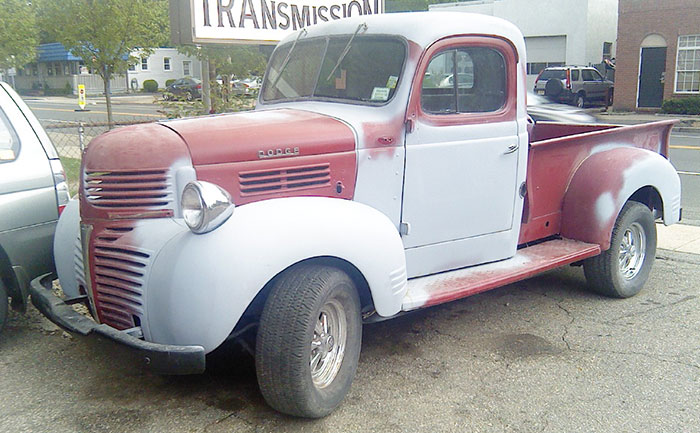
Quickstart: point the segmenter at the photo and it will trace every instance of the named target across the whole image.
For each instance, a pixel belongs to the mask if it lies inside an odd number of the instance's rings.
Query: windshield
[[[397,86],[403,67],[406,54],[406,45],[403,40],[395,37],[381,36],[346,35],[338,37],[308,39],[300,39],[294,47],[294,42],[287,43],[276,50],[270,61],[262,92],[262,100],[266,102],[311,99],[355,101],[373,104],[384,104],[392,98]]]

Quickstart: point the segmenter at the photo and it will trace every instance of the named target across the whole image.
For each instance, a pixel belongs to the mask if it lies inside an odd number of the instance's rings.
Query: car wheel
[[[187,101],[191,101],[193,100],[193,96],[191,92],[187,92],[185,96],[185,98]]]
[[[648,278],[654,261],[657,242],[654,218],[649,208],[645,205],[637,202],[630,201],[625,204],[616,221],[613,229],[610,248],[599,255],[584,261],[584,271],[588,284],[594,291],[611,297],[624,298],[636,295],[642,288]]]
[[[582,94],[577,94],[575,98],[575,105],[579,108],[584,108],[585,106],[585,96]]]
[[[4,327],[5,323],[7,319],[8,311],[8,306],[9,300],[7,292],[1,280],[0,283],[0,333]]]
[[[277,279],[266,302],[260,321],[256,344],[256,371],[261,392],[269,405],[281,412],[299,417],[318,418],[328,415],[341,403],[349,390],[357,368],[361,344],[362,323],[359,296],[352,281],[347,274],[333,267],[314,265],[302,265],[287,272]]]
[[[162,96],[162,98],[165,102],[166,101],[170,100],[170,97],[168,93],[164,93]]]

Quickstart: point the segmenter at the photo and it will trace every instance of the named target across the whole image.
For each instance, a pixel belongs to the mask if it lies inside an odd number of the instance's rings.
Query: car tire
[[[186,92],[185,97],[186,101],[191,101],[193,100],[193,96],[191,92]]]
[[[585,105],[586,103],[584,94],[580,93],[579,94],[578,93],[574,99],[574,101],[575,105],[579,108],[585,108]]]
[[[259,386],[263,396],[270,406],[281,412],[299,417],[318,418],[328,415],[342,402],[349,390],[357,368],[361,345],[362,323],[359,297],[353,282],[347,274],[333,267],[317,265],[301,265],[286,272],[275,281],[263,310],[257,335],[255,363]]]
[[[545,96],[552,98],[558,98],[561,94],[563,90],[563,85],[561,80],[553,78],[547,81],[545,85]]]
[[[636,295],[641,290],[648,278],[654,262],[657,242],[656,233],[656,228],[652,212],[646,205],[629,200],[625,205],[618,216],[613,229],[610,248],[599,255],[585,260],[584,265],[584,273],[590,288],[599,293],[607,296],[619,298],[626,298]]]
[[[6,290],[4,284],[0,280],[0,334],[3,329],[7,319],[8,314],[8,310],[9,298]]]

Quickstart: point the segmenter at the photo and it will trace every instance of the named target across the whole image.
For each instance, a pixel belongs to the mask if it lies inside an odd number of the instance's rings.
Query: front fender
[[[222,226],[207,234],[197,235],[188,231],[177,234],[161,250],[155,259],[148,284],[148,320],[152,341],[169,344],[202,345],[208,353],[224,341],[258,292],[277,274],[292,265],[306,259],[322,256],[336,257],[352,263],[362,274],[368,283],[377,313],[385,317],[398,313],[406,287],[406,271],[403,247],[398,231],[386,216],[371,207],[347,200],[316,197],[297,197],[276,199],[253,203],[236,208],[232,216]]]
[[[79,200],[70,200],[61,215],[57,224],[54,239],[53,247],[55,264],[61,287],[67,298],[73,298],[79,296],[78,284],[83,284],[85,287],[85,277],[82,258],[82,247],[80,239],[80,223]]]
[[[669,225],[679,221],[681,188],[679,176],[669,161],[657,153],[648,150],[630,147],[620,147],[593,154],[587,158],[576,171],[567,189],[563,202],[561,236],[568,238],[599,244],[602,250],[607,250],[610,246],[610,241],[615,220],[627,200],[638,190],[645,187],[653,187],[661,198],[664,224]]]

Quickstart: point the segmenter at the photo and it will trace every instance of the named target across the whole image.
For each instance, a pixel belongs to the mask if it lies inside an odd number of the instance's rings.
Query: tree
[[[0,0],[0,70],[5,70],[9,68],[19,68],[33,61],[36,56],[36,47],[38,43],[38,31],[34,12],[30,4],[25,0]]]
[[[129,64],[135,64],[139,59],[130,54],[138,48],[140,55],[149,55],[154,47],[167,44],[169,33],[168,4],[167,0],[63,0],[59,1],[43,0],[39,9],[39,15],[42,25],[55,40],[61,43],[75,55],[82,58],[86,65],[98,73],[103,80],[109,124],[113,123],[110,86],[110,79],[126,70]]]
[[[210,111],[219,112],[232,108],[237,105],[237,101],[229,101],[230,87],[230,81],[231,77],[243,78],[251,76],[263,76],[266,67],[267,59],[260,51],[257,46],[234,45],[226,46],[204,46],[200,47],[190,46],[182,46],[177,49],[184,54],[198,58],[201,62],[208,62],[209,70],[209,81],[213,86]],[[217,83],[216,77],[221,77],[221,85]]]

